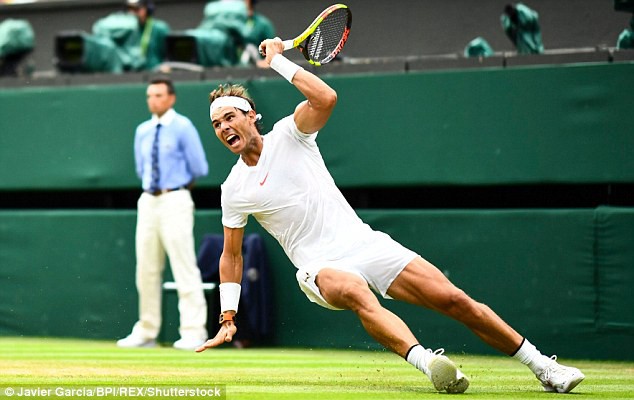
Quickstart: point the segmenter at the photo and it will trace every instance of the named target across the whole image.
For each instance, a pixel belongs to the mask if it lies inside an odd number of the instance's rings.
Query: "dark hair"
[[[252,109],[254,110],[256,109],[254,101],[251,98],[246,88],[239,84],[221,84],[209,94],[209,99],[210,105],[217,97],[230,96],[241,97],[248,101]]]
[[[154,13],[155,6],[152,0],[126,0],[125,4],[127,8],[128,7],[145,7],[147,10],[148,15],[150,16]]]
[[[156,77],[151,80],[149,84],[151,85],[158,84],[164,84],[166,85],[168,90],[168,94],[176,94],[175,86],[174,85],[171,79],[166,77]]]
[[[508,17],[513,24],[517,25],[519,22],[519,18],[517,9],[514,5],[510,4],[507,4],[504,9],[504,12]]]

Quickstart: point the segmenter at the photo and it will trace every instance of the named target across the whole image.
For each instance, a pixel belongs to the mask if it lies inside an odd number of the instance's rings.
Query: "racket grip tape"
[[[283,41],[284,51],[285,51],[289,50],[295,47],[294,44],[293,40],[285,40]]]

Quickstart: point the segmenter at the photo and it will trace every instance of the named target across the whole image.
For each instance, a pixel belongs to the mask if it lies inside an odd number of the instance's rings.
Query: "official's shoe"
[[[556,362],[558,356],[552,356],[549,363],[546,367],[537,377],[540,381],[545,391],[549,392],[568,393],[580,383],[586,377],[579,369],[562,365]]]
[[[181,338],[172,344],[175,349],[181,350],[185,350],[192,351],[199,347],[207,341],[203,340],[191,338]]]
[[[131,334],[126,337],[117,341],[117,346],[124,348],[151,348],[157,346],[156,340],[152,339],[141,338],[141,337]]]
[[[431,350],[427,350],[432,354],[427,365],[427,375],[432,382],[436,390],[440,392],[445,391],[448,393],[462,393],[466,391],[469,386],[469,380],[455,365],[450,359],[443,355],[445,349],[439,349],[432,353]]]

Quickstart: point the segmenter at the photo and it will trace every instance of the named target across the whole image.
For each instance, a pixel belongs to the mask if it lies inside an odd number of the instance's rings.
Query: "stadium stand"
[[[526,58],[516,57],[516,50],[506,35],[500,22],[506,1],[481,0],[476,8],[467,0],[447,2],[436,0],[422,2],[414,0],[399,0],[397,8],[378,0],[349,0],[348,4],[354,12],[353,32],[341,59],[343,65],[328,69],[328,73],[348,73],[373,71],[399,71],[422,68],[442,69],[476,66],[518,64],[586,62],[582,59],[594,61],[630,60],[629,53],[613,55],[619,34],[629,25],[629,13],[616,11],[613,4],[599,0],[582,0],[575,2],[574,7],[564,3],[545,0],[534,0],[527,4],[539,12],[545,55],[556,57]],[[55,33],[71,29],[90,31],[93,22],[104,15],[121,8],[119,0],[45,0],[28,4],[0,4],[0,11],[8,17],[19,16],[31,22],[39,42],[32,55],[34,70],[31,77],[15,82],[2,81],[2,86],[76,84],[84,84],[87,80],[76,76],[58,79],[55,69]],[[293,1],[293,7],[287,7],[291,0],[269,0],[258,3],[258,10],[272,20],[279,36],[295,36],[322,6],[319,2],[304,0]],[[157,16],[166,20],[174,32],[190,30],[200,25],[208,1],[196,0],[185,2],[169,0],[157,2]],[[476,36],[484,37],[495,51],[496,61],[465,62],[463,53],[466,45]],[[224,76],[252,76],[261,73],[255,69],[247,73],[229,70],[216,73],[217,68],[203,68],[200,74],[183,74],[189,78],[206,80]],[[119,77],[97,78],[96,81],[102,83],[123,81],[128,82],[129,78]],[[297,60],[302,59],[298,52],[290,55]],[[393,29],[393,21],[399,21],[399,29]],[[390,14],[390,19],[378,18]],[[594,50],[599,54],[589,54]]]

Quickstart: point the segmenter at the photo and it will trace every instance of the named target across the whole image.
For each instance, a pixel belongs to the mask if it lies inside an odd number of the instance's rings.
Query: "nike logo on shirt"
[[[260,186],[263,186],[265,183],[268,177],[269,173],[268,171],[266,175],[264,178],[260,183],[259,181]]]

